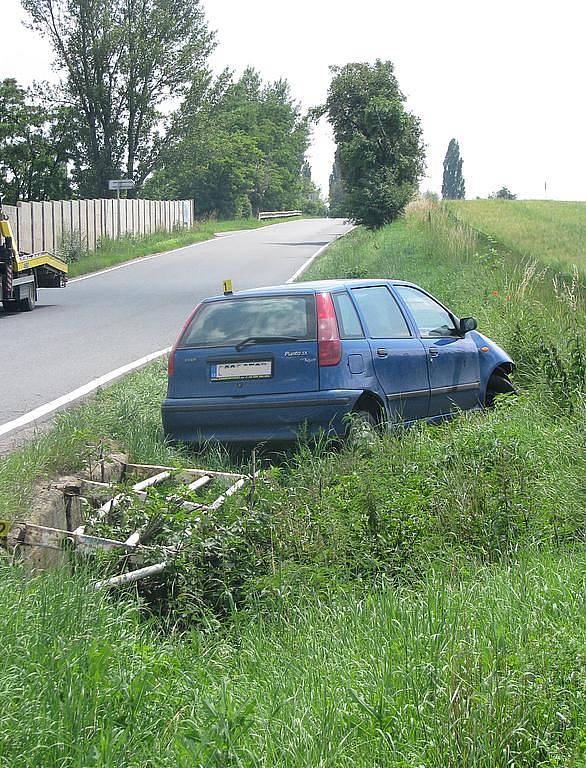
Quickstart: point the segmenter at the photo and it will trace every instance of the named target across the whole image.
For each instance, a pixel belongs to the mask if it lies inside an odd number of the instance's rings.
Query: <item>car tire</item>
[[[514,386],[506,374],[500,372],[492,374],[487,385],[485,400],[485,408],[492,408],[494,405],[496,397],[500,395],[513,395],[517,393]]]
[[[376,439],[379,435],[378,425],[375,417],[370,411],[364,410],[355,410],[348,415],[350,419],[347,432],[347,440],[351,445],[359,447],[372,447]]]

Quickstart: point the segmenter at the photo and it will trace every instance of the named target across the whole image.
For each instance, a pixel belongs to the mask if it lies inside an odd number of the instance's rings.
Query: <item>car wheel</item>
[[[492,408],[494,405],[497,395],[512,395],[517,393],[512,383],[506,374],[498,372],[500,373],[493,373],[488,382],[485,399],[485,407]]]
[[[376,420],[374,416],[371,412],[364,410],[353,411],[349,415],[349,424],[347,432],[347,440],[352,445],[360,447],[371,447],[375,443],[379,433]]]

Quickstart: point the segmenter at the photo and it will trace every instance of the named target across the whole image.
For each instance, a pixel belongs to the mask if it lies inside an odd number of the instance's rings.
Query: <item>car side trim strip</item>
[[[481,382],[477,381],[458,385],[434,388],[431,390],[432,394],[450,394],[455,392],[466,391],[470,390],[479,389]]]
[[[430,390],[428,389],[419,389],[421,390],[405,391],[407,392],[395,393],[387,394],[387,398],[390,400],[406,399],[409,398],[425,396],[429,394]]]
[[[456,392],[477,389],[480,387],[480,381],[468,383],[465,384],[441,387],[431,389],[431,393],[435,395],[446,394],[450,394]],[[404,399],[428,395],[430,391],[429,389],[421,389],[404,392],[387,394],[387,398],[390,400]]]
[[[293,401],[264,402],[250,403],[242,401],[236,403],[184,405],[173,405],[166,401],[163,408],[168,411],[179,412],[222,411],[234,411],[283,408],[298,407],[296,408],[327,406],[344,406],[351,405],[356,398],[348,397],[333,399],[324,399]]]

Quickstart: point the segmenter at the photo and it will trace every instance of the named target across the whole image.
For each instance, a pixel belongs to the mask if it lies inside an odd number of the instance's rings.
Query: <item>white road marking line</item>
[[[0,425],[0,437],[40,419],[90,393],[110,382],[125,375],[170,352],[171,346],[164,349],[154,352],[91,381],[84,385],[13,420]],[[199,245],[209,244],[215,240],[204,241],[163,253],[141,258],[69,281],[74,282],[93,277],[143,261],[149,260],[170,253]],[[331,241],[317,250],[286,282],[291,283],[305,271],[321,253],[327,249],[333,242],[351,231],[353,227],[338,235]],[[247,230],[237,234],[245,234],[253,232],[258,232],[259,228],[251,230]],[[278,225],[270,225],[261,229],[264,229]],[[236,233],[226,236],[233,237]]]
[[[346,235],[356,227],[353,224],[348,230],[335,236],[330,242],[319,248],[317,252],[312,255],[286,282],[287,285],[293,282],[304,273],[319,256],[337,240]]]
[[[0,437],[14,430],[27,425],[92,392],[110,382],[168,353],[171,348],[167,348],[152,353],[108,373],[91,381],[67,394],[62,396],[31,411],[18,418],[4,424],[0,425]]]

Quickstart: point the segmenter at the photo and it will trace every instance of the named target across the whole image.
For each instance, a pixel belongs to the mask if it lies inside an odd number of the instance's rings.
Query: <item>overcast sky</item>
[[[213,57],[214,68],[232,67],[239,74],[248,64],[257,68],[266,79],[288,78],[294,95],[305,108],[324,101],[330,77],[328,67],[354,61],[373,61],[377,58],[392,60],[410,109],[421,117],[427,149],[427,175],[421,188],[440,192],[443,159],[450,137],[458,138],[464,163],[467,197],[485,196],[504,184],[522,198],[586,199],[586,2],[582,0],[443,0],[295,0],[294,4],[269,0],[203,0],[210,24],[218,33],[218,47]],[[23,26],[19,0],[0,0],[4,23],[0,77],[15,77],[24,84],[50,77],[51,54],[47,46]],[[326,123],[315,128],[310,157],[315,181],[326,191],[335,148]]]

